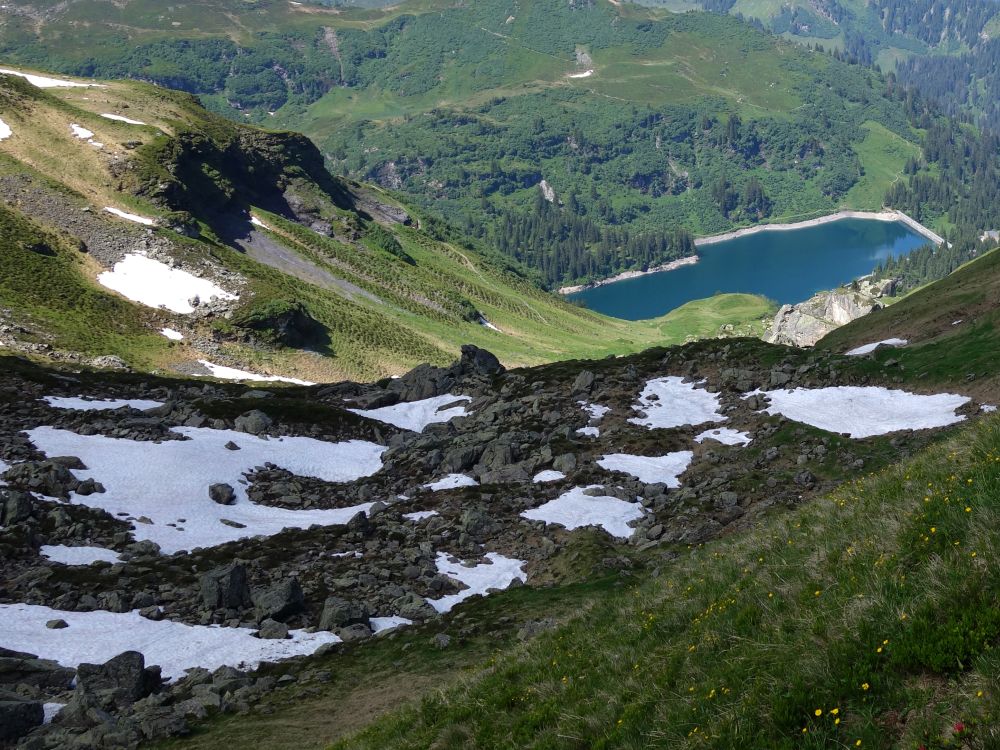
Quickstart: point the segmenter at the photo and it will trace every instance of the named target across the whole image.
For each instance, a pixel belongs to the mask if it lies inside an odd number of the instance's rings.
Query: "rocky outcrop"
[[[763,340],[773,343],[797,346],[811,346],[835,329],[883,307],[880,299],[893,293],[896,283],[894,279],[876,281],[865,280],[831,291],[821,292],[802,303],[781,306]]]

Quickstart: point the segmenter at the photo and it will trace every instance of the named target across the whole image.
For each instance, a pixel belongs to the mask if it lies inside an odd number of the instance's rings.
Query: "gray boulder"
[[[119,706],[128,705],[158,691],[162,682],[159,666],[146,668],[143,654],[136,651],[126,651],[100,665],[81,663],[77,671],[77,690],[90,695],[99,696],[105,703],[109,701]]]
[[[43,724],[44,717],[44,710],[41,702],[25,700],[19,695],[0,690],[0,742],[10,742],[21,738],[34,728]]]
[[[246,568],[242,563],[236,562],[210,571],[201,577],[200,584],[202,599],[207,609],[241,609],[250,607],[253,603],[250,590]]]
[[[270,619],[282,621],[302,611],[304,607],[304,594],[296,578],[290,578],[275,584],[267,588],[254,592],[253,599],[258,620]]]
[[[226,483],[216,483],[209,486],[209,497],[214,502],[223,505],[230,505],[234,504],[236,500],[236,496],[234,488],[230,485]]]
[[[43,461],[30,461],[17,464],[8,469],[3,477],[12,487],[26,491],[40,493],[48,496],[68,499],[69,493],[76,490],[80,483],[71,473],[63,461],[56,460],[47,460]]]
[[[241,415],[234,420],[234,426],[237,431],[255,435],[259,435],[265,432],[273,424],[273,420],[266,414],[259,410],[252,410]]]
[[[270,619],[265,619],[260,625],[257,636],[262,639],[287,639],[289,636],[289,629],[286,624]]]
[[[353,602],[339,597],[331,596],[325,600],[320,622],[320,630],[331,630],[355,624],[367,624],[370,614],[367,605],[361,602]]]

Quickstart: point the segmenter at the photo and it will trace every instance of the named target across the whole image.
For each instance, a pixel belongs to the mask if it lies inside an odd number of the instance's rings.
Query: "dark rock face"
[[[200,587],[203,604],[210,609],[244,609],[252,606],[252,601],[246,567],[240,563],[232,563],[205,574],[200,581]]]
[[[133,703],[159,690],[162,682],[158,665],[146,669],[144,655],[135,651],[126,651],[101,665],[87,664],[80,664],[77,671],[78,690],[119,706]]]
[[[0,685],[15,685],[22,684],[40,688],[67,689],[72,681],[75,671],[61,666],[57,662],[38,658],[34,655],[0,648]]]
[[[16,740],[24,736],[32,729],[43,724],[44,714],[42,702],[27,700],[16,694],[0,691],[0,742],[7,742]]]
[[[458,367],[466,373],[481,375],[495,375],[506,371],[496,356],[489,352],[472,345],[466,344],[461,347],[461,359]]]
[[[304,595],[301,587],[295,577],[279,582],[265,589],[254,592],[253,599],[258,619],[263,620],[268,618],[279,621],[283,621],[302,610],[304,606]]]
[[[236,499],[235,491],[233,487],[226,483],[219,483],[209,486],[209,496],[212,501],[222,505],[231,505],[235,503]]]
[[[252,338],[266,344],[276,344],[296,348],[324,346],[329,343],[325,327],[313,318],[301,302],[274,302],[269,306],[232,321],[235,327],[244,331]]]

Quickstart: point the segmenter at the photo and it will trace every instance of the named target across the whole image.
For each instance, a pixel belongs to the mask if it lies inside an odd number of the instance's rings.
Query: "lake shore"
[[[765,232],[778,231],[788,231],[818,226],[846,219],[863,219],[890,222],[901,222],[917,233],[938,245],[946,241],[939,235],[902,212],[893,210],[877,212],[845,210],[813,219],[791,223],[780,223],[756,225],[721,234],[698,238],[694,242],[696,247],[704,246]],[[594,288],[655,273],[674,270],[681,267],[698,263],[698,256],[690,256],[642,271],[628,271],[588,284],[562,287],[556,290],[559,294],[568,295]]]
[[[617,275],[586,284],[562,287],[556,290],[558,294],[567,295],[602,286],[643,276],[648,274],[671,271],[684,266],[696,264],[698,260],[697,255],[693,255],[650,268],[644,271],[637,270],[623,272]]]

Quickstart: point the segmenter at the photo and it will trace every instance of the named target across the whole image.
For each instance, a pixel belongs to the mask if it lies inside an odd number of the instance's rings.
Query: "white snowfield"
[[[491,589],[501,590],[507,588],[514,580],[526,581],[526,574],[523,569],[525,562],[494,553],[486,553],[487,562],[468,567],[446,553],[439,552],[435,562],[439,573],[464,584],[467,588],[457,593],[437,599],[427,599],[428,603],[440,613],[448,612],[459,603],[475,595],[486,595]]]
[[[522,512],[520,516],[533,520],[541,520],[548,524],[558,524],[569,530],[590,526],[599,526],[612,536],[623,538],[630,538],[635,530],[627,524],[642,517],[645,512],[639,503],[626,502],[610,496],[591,496],[583,493],[601,485],[593,485],[585,488],[577,487],[534,509]]]
[[[647,484],[663,483],[670,488],[680,488],[679,476],[685,472],[693,458],[693,451],[679,451],[656,457],[639,456],[626,454],[607,454],[597,461],[598,465],[607,470],[620,472],[628,474]]]
[[[124,116],[108,113],[102,113],[100,116],[107,119],[133,125],[146,125],[145,122],[129,118]]]
[[[78,456],[88,469],[73,472],[79,479],[93,478],[103,484],[107,492],[71,497],[71,502],[105,510],[113,516],[133,521],[135,539],[157,542],[165,554],[213,546],[248,537],[274,535],[286,528],[344,524],[359,511],[367,511],[371,503],[330,510],[290,510],[254,504],[248,498],[242,475],[269,461],[297,475],[315,477],[332,482],[347,482],[378,472],[385,447],[359,440],[334,443],[304,437],[262,438],[236,431],[178,427],[173,430],[190,439],[157,443],[98,436],[84,436],[50,427],[40,427],[26,432],[34,445],[48,456]],[[214,503],[209,496],[209,485],[228,482],[235,490],[236,504],[227,506]],[[224,446],[230,441],[240,448],[232,451]]]
[[[339,637],[327,631],[308,633],[301,630],[291,631],[289,640],[254,638],[254,629],[191,625],[165,620],[157,622],[142,617],[137,612],[115,613],[104,611],[83,612],[63,611],[37,605],[21,604],[0,604],[0,646],[54,660],[64,666],[75,668],[82,663],[103,663],[125,651],[133,650],[143,653],[147,666],[159,665],[165,678],[175,680],[183,677],[186,670],[197,667],[213,670],[223,666],[254,669],[263,661],[275,661],[295,656],[311,654],[325,644],[341,642]],[[63,619],[69,626],[61,629],[47,629],[46,621]]]
[[[472,400],[470,396],[446,394],[417,401],[401,403],[390,406],[367,410],[357,409],[349,409],[352,413],[415,432],[422,432],[429,424],[446,422],[456,417],[467,416],[466,407],[456,402],[468,402]]]
[[[115,551],[100,547],[90,546],[73,547],[62,545],[44,545],[39,549],[42,556],[54,562],[69,565],[88,565],[95,562],[104,562],[115,563],[121,561],[120,555]]]
[[[581,79],[591,77],[594,73],[594,69],[589,69],[580,73],[570,74],[567,76],[572,79]]]
[[[533,483],[544,483],[562,480],[567,476],[564,473],[556,470],[543,470],[534,475],[533,480],[532,478]]]
[[[127,407],[142,411],[148,410],[162,406],[164,402],[152,400],[136,399],[112,399],[88,400],[78,397],[67,397],[47,396],[42,399],[55,408],[90,411],[113,410]]]
[[[707,430],[701,433],[694,438],[696,443],[702,443],[709,439],[720,443],[724,445],[737,445],[744,446],[750,444],[752,440],[748,433],[725,427],[727,428],[716,428]]]
[[[592,420],[601,420],[607,413],[611,411],[611,408],[603,405],[593,404],[581,400],[577,402],[585,412],[589,414]]]
[[[25,79],[33,85],[39,88],[74,87],[104,87],[99,84],[77,82],[64,79],[59,79],[43,76],[33,75],[10,69],[0,68],[0,74],[17,76]]]
[[[681,377],[669,376],[649,381],[639,396],[638,403],[633,406],[633,410],[644,412],[647,416],[630,418],[628,422],[652,428],[669,428],[713,422],[723,422],[727,418],[719,412],[719,395],[711,393],[693,383],[685,383]]]
[[[150,218],[126,212],[113,207],[104,207],[105,211],[125,220],[141,224],[147,226],[155,226],[155,220]]]
[[[10,137],[13,133],[13,132],[9,125],[0,118],[0,140],[4,140]]]
[[[76,138],[84,140],[90,139],[94,136],[94,132],[75,123],[71,123],[69,126],[72,133]]]
[[[600,429],[595,426],[588,426],[590,425],[580,428],[575,431],[578,435],[589,437],[599,437],[600,433]]]
[[[114,270],[103,272],[97,276],[100,284],[121,294],[127,298],[153,308],[164,307],[174,312],[184,314],[192,313],[195,308],[189,301],[196,296],[202,301],[208,301],[213,298],[236,301],[238,295],[230,294],[209,280],[197,277],[183,270],[172,268],[161,262],[139,254],[130,254],[114,265]]]
[[[313,382],[284,376],[266,376],[212,363],[207,360],[201,359],[197,362],[209,370],[211,376],[219,379],[258,382],[280,382],[305,386],[316,385]]]
[[[160,330],[161,334],[170,340],[179,341],[183,340],[184,338],[183,334],[173,329],[169,328],[164,328]]]
[[[871,343],[860,346],[845,353],[848,356],[857,356],[870,353],[880,346],[899,347],[906,346],[909,340],[897,338],[890,338],[888,339]]]
[[[382,617],[372,617],[368,619],[373,633],[377,633],[412,624],[413,620],[398,616],[386,616]]]
[[[250,220],[252,225],[260,227],[264,229],[271,229],[265,223],[255,216],[251,215]]]
[[[901,430],[913,430],[943,427],[963,421],[966,417],[955,414],[955,410],[971,401],[968,397],[953,394],[919,395],[900,390],[890,390],[880,386],[837,386],[827,388],[766,391],[754,391],[769,397],[771,404],[764,411],[770,414],[781,414],[790,419],[835,433],[845,433],[856,439],[885,434]]]
[[[478,485],[476,480],[466,475],[452,473],[434,482],[424,485],[424,488],[434,491],[438,491]]]
[[[439,515],[437,511],[429,510],[431,511],[416,511],[402,514],[402,517],[408,520],[415,521],[419,521]]]

